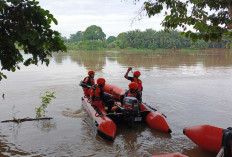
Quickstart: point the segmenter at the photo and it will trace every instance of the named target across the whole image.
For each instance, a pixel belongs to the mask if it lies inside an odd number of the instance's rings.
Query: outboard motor
[[[129,123],[129,126],[133,128],[134,126],[134,122],[137,122],[142,121],[142,118],[140,114],[138,100],[134,97],[125,97],[123,102],[124,114],[124,115],[126,119]]]
[[[139,113],[139,109],[138,100],[134,97],[125,97],[124,100],[124,104],[123,102],[124,107],[131,110],[136,113]]]
[[[224,130],[223,130],[222,134],[223,132],[222,143],[222,147],[220,151],[219,152],[216,157],[232,157],[232,149],[231,151],[232,143],[232,127],[230,127],[228,128]]]

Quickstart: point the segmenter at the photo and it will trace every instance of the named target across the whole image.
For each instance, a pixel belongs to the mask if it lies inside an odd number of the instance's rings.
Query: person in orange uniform
[[[142,97],[143,85],[142,87],[142,82],[139,78],[141,74],[140,71],[134,71],[133,73],[133,77],[129,77],[128,75],[131,70],[132,72],[132,68],[130,67],[129,67],[125,75],[124,76],[124,77],[132,82],[134,82],[138,84],[138,90]]]
[[[142,99],[141,100],[141,95],[139,91],[138,90],[138,84],[136,82],[132,82],[127,86],[129,86],[129,90],[126,92],[124,97],[130,96],[128,97],[133,97],[137,98],[137,99],[140,103]]]
[[[83,81],[83,83],[87,84],[89,86],[93,86],[95,83],[94,77],[95,73],[93,70],[89,70],[91,71],[88,71],[88,75],[90,76],[85,77]],[[83,87],[84,95],[88,97],[90,96],[90,91],[89,87]]]
[[[90,94],[91,102],[92,102],[91,104],[95,106],[102,107],[102,108],[107,107],[107,110],[110,111],[111,111],[112,105],[113,107],[114,102],[110,97],[104,94],[104,90],[103,89],[105,85],[105,81],[106,82],[104,78],[101,78],[97,79],[97,84],[96,84],[93,86],[92,86]]]

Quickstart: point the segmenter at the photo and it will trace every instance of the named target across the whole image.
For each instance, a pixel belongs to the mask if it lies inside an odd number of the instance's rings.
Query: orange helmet
[[[90,70],[89,72],[88,70],[88,75],[90,75],[96,73],[92,70]]]
[[[97,80],[97,84],[105,84],[105,82],[106,82],[104,78],[98,78]]]
[[[138,84],[134,82],[132,82],[129,84],[129,88],[132,89],[136,90],[138,88]]]
[[[139,77],[141,75],[140,71],[135,71],[133,74],[134,76]]]

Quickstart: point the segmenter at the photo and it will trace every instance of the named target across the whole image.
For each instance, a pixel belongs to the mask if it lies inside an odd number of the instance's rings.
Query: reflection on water
[[[14,155],[21,156],[26,156],[31,154],[29,153],[28,153],[16,148],[13,147],[16,147],[12,144],[8,143],[1,143],[1,140],[0,143],[0,155],[1,157],[16,156]]]
[[[34,122],[34,125],[42,131],[47,132],[49,132],[56,129],[56,122],[55,122],[51,120],[40,120],[42,121],[38,121]]]
[[[96,71],[102,70],[106,63],[105,59],[107,58],[110,62],[116,61],[123,66],[132,66],[141,68],[145,68],[149,69],[155,67],[161,68],[170,67],[177,67],[185,65],[186,66],[193,66],[202,63],[206,67],[224,67],[232,65],[232,54],[228,52],[224,51],[208,52],[198,52],[196,53],[192,52],[190,53],[174,51],[175,52],[120,52],[116,53],[110,52],[79,52],[71,51],[69,53],[72,61],[78,63],[78,65],[86,67],[87,70],[92,69]],[[54,56],[55,61],[58,63],[62,63],[62,60],[68,59],[61,54],[59,54]]]
[[[48,68],[43,65],[26,67],[22,66],[20,71],[14,73],[6,72],[8,79],[4,80],[0,83],[0,93],[1,97],[0,102],[0,119],[5,120],[15,118],[35,117],[35,108],[38,107],[41,101],[39,96],[46,91],[54,91],[56,98],[48,107],[48,111],[46,115],[53,118],[52,120],[35,122],[25,122],[19,125],[0,123],[0,156],[102,156],[150,156],[154,154],[179,152],[192,157],[211,157],[216,155],[203,150],[197,146],[182,133],[184,128],[188,126],[206,124],[212,125],[224,128],[231,126],[232,94],[232,53],[218,50],[210,52],[186,53],[176,51],[168,52],[77,52],[72,51],[65,54],[59,53],[54,55]],[[117,126],[117,135],[114,142],[105,140],[98,136],[93,130],[89,122],[85,112],[81,109],[81,99],[83,91],[77,84],[87,75],[87,70],[92,69],[96,71],[95,79],[100,77],[104,77],[108,83],[116,85],[124,89],[128,88],[129,81],[123,78],[128,66],[132,66],[134,70],[140,70],[144,88],[143,95],[143,100],[150,105],[166,115],[169,124],[173,131],[171,135],[159,132],[151,129],[145,124],[139,124],[133,129],[128,128],[126,124]]]
[[[0,136],[0,156],[2,157],[17,156],[30,156],[31,154],[31,153],[29,153],[22,150],[23,149],[16,148],[18,147],[14,144],[10,143],[5,139],[8,137],[1,135]],[[32,154],[33,154],[37,154],[34,152],[32,152]]]
[[[189,149],[185,149],[183,150],[183,154],[184,154],[191,157],[196,157],[203,156],[201,157],[205,156],[216,157],[217,155],[217,153],[214,153],[206,151],[202,149],[197,146],[192,147],[194,148]]]
[[[77,52],[72,52],[70,53],[71,59],[72,62],[76,62],[79,66],[83,66],[88,70],[92,69],[93,70],[97,71],[102,70],[103,67],[106,63],[105,59],[106,55],[104,52],[88,52],[90,53],[83,52],[75,53]]]

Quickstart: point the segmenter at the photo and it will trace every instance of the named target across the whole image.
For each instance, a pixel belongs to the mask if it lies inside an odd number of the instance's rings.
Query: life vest
[[[90,86],[94,85],[95,83],[94,79],[89,76],[88,76],[84,78],[83,82]]]
[[[95,83],[94,79],[89,76],[88,76],[84,78],[83,82],[90,86],[94,85]],[[89,96],[90,94],[89,88],[87,88],[83,87],[84,94],[85,96]]]
[[[141,80],[134,77],[133,81],[131,82],[136,82],[138,85],[138,90],[141,94],[143,89],[142,85],[142,81]]]
[[[90,95],[92,99],[93,95],[96,99],[100,99],[100,95],[101,89],[100,88],[97,84],[91,87],[91,92]]]
[[[127,91],[125,95],[131,97],[135,97],[136,99],[137,93],[138,92],[132,93],[129,91],[128,92]]]
[[[95,85],[91,87],[90,92],[91,104],[97,106],[101,106],[102,108],[103,104],[103,100],[102,102],[100,95],[101,89],[96,83]]]

